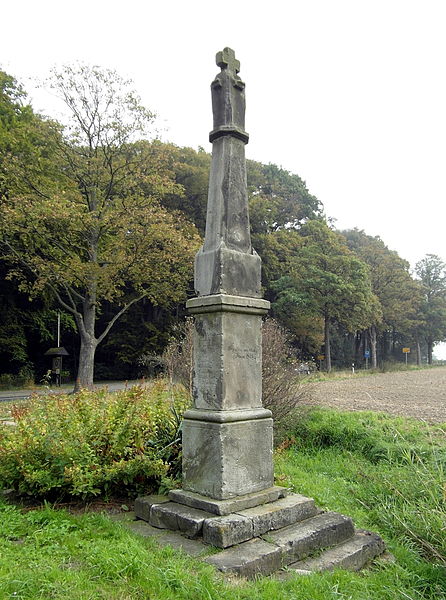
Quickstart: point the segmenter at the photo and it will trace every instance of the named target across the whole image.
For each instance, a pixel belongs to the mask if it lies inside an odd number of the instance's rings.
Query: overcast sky
[[[19,79],[31,93],[35,107],[46,113],[54,111],[50,96],[34,92],[30,78],[46,76],[51,67],[78,60],[115,69],[123,76],[131,77],[145,104],[159,114],[165,140],[211,151],[208,136],[212,122],[209,84],[219,69],[215,64],[215,53],[226,46],[232,47],[241,62],[240,74],[246,84],[247,105],[246,128],[250,135],[247,157],[258,161],[275,163],[305,179],[309,190],[323,202],[327,216],[335,218],[338,228],[363,228],[368,234],[377,235],[413,265],[427,253],[437,254],[445,261],[446,139],[446,0],[236,0],[176,0],[78,1],[26,0],[1,6],[0,67]]]

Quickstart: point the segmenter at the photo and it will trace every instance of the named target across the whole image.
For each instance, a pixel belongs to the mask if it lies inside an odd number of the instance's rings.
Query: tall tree
[[[300,177],[273,164],[264,164],[253,161],[247,161],[247,177],[250,207],[250,220],[253,234],[266,234],[287,227],[297,229],[309,219],[314,219],[323,215],[322,206],[318,199],[309,193],[305,183]]]
[[[372,324],[369,330],[369,335],[371,350],[372,368],[377,367],[377,341],[378,335],[389,334],[395,336],[397,332],[409,337],[413,336],[420,319],[421,292],[419,284],[412,277],[409,270],[410,264],[395,252],[389,249],[379,237],[367,235],[364,231],[354,229],[341,232],[347,241],[349,247],[368,267],[373,292],[379,300],[382,310],[382,321],[378,324]],[[386,351],[386,344],[381,344],[384,352]]]
[[[34,112],[21,85],[11,76],[0,70],[0,200],[32,190],[37,193],[40,188],[51,188],[54,183],[60,179],[58,165],[53,161],[56,142],[60,139],[60,128],[56,122],[44,118]]]
[[[432,364],[432,357],[434,344],[438,342],[446,340],[446,264],[436,255],[428,254],[416,264],[415,271],[421,282],[424,296],[422,307],[422,312],[425,325],[420,329],[427,343],[428,364]]]
[[[53,160],[63,175],[49,184],[40,178],[21,193],[8,198],[2,203],[0,217],[1,244],[14,268],[10,272],[31,295],[38,295],[48,288],[64,309],[73,315],[81,340],[77,386],[90,386],[93,381],[94,359],[96,348],[105,338],[116,321],[136,302],[145,297],[155,304],[167,305],[182,300],[191,274],[192,258],[199,243],[199,237],[194,226],[184,218],[163,208],[160,201],[167,194],[182,193],[159,160],[155,165],[147,161],[147,145],[137,139],[147,134],[154,116],[141,105],[137,96],[116,73],[94,67],[67,67],[52,76],[51,86],[64,102],[69,114],[69,120],[56,142]],[[96,332],[96,321],[104,301],[113,302],[118,307],[100,332]]]
[[[277,281],[275,287],[278,294],[278,301],[284,311],[289,310],[293,304],[305,313],[314,317],[318,316],[323,319],[326,369],[330,371],[332,366],[330,336],[331,323],[339,323],[350,331],[362,329],[380,321],[381,315],[379,303],[372,291],[366,265],[361,261],[348,249],[344,239],[340,234],[332,230],[323,221],[309,221],[300,230],[302,242],[295,252],[289,256],[287,263],[288,274]]]

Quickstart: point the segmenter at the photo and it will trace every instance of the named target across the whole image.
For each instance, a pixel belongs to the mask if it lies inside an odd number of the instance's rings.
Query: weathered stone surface
[[[267,537],[268,541],[277,545],[284,552],[284,564],[288,564],[304,558],[312,553],[316,550],[338,544],[352,537],[354,533],[354,527],[351,519],[338,513],[330,512],[320,514],[299,523],[284,528],[277,531],[268,533]]]
[[[201,534],[203,524],[205,519],[213,517],[212,514],[201,510],[172,502],[162,504],[154,504],[150,512],[150,518],[149,522],[152,526],[160,528],[180,531],[187,537],[194,538]]]
[[[162,504],[168,502],[169,500],[168,496],[158,495],[151,495],[147,496],[143,496],[136,498],[134,507],[134,511],[137,518],[149,521],[150,517],[150,513],[151,507],[155,504]]]
[[[244,84],[238,75],[239,64],[232,49],[226,48],[216,56],[221,70],[212,84],[214,128],[210,136],[213,146],[204,244],[196,256],[195,269],[195,285],[198,297],[188,301],[187,307],[195,317],[194,350],[193,407],[183,422],[183,489],[219,500],[227,499],[260,491],[273,486],[272,443],[272,421],[265,412],[259,419],[262,404],[261,318],[267,311],[269,303],[261,299],[260,259],[251,246],[244,146],[249,139],[244,129],[245,107]],[[244,420],[234,415],[237,411],[253,413]]]
[[[245,145],[248,141],[248,134],[244,131],[245,115],[245,103],[244,84],[238,75],[239,64],[230,48],[226,48],[216,56],[221,70],[212,83],[211,87],[214,122],[210,137],[213,147],[209,186],[205,239],[203,246],[197,255],[195,266],[195,288],[198,295],[202,296],[220,293],[252,297],[260,297],[260,259],[252,249],[250,235],[246,176]]]
[[[318,510],[315,505],[314,500],[297,494],[290,494],[290,495],[277,501],[241,511],[237,514],[250,518],[253,524],[253,536],[256,537],[272,530],[276,530],[290,525],[311,517],[317,514]]]
[[[138,534],[144,537],[158,537],[162,535],[166,530],[154,527],[144,520],[138,520],[126,523],[129,529]]]
[[[269,409],[259,408],[250,409],[230,410],[213,411],[209,410],[189,409],[183,415],[184,419],[218,423],[228,423],[242,421],[250,421],[260,419],[271,418],[272,413]]]
[[[226,548],[244,542],[253,538],[253,522],[250,518],[240,515],[232,514],[227,516],[215,517],[204,521],[202,534],[204,542],[219,548]]]
[[[316,557],[307,559],[290,564],[287,568],[296,570],[319,571],[331,570],[339,568],[355,571],[360,570],[372,560],[383,553],[385,549],[385,544],[379,535],[366,531],[357,531],[353,537],[337,546],[329,549]]]
[[[272,440],[273,432],[271,418],[246,421],[219,423],[185,419],[183,423],[183,489],[219,500],[227,499],[260,491],[273,486]]]
[[[214,566],[223,572],[231,572],[241,576],[251,578],[257,575],[268,575],[281,568],[282,564],[282,553],[280,548],[261,539],[257,538],[225,550],[219,553],[206,558],[205,561]]]
[[[194,408],[208,410],[228,410],[258,408],[262,406],[261,347],[261,315],[218,310],[213,312],[213,306],[204,305],[202,310],[210,311],[195,315],[194,354],[194,379],[193,386]],[[223,306],[219,301],[214,307],[219,309]]]
[[[244,91],[245,85],[238,74],[240,70],[240,62],[235,58],[235,54],[233,50],[229,48],[224,48],[224,50],[216,54],[216,64],[221,68],[221,72],[217,75],[211,86],[212,93],[213,123],[214,130],[211,135],[211,142],[219,135],[237,135],[238,132],[244,132],[245,122],[245,98]]]
[[[227,248],[222,242],[216,250],[205,251],[203,248],[195,257],[195,290],[201,296],[217,294],[223,294],[256,298],[261,298],[261,259],[253,249],[251,255],[236,250]],[[230,144],[229,140],[222,140],[221,144]]]
[[[212,312],[227,312],[251,314],[263,316],[270,309],[270,302],[264,299],[260,298],[221,294],[214,294],[214,295],[191,298],[187,301],[186,306],[190,314],[196,314]]]
[[[205,511],[218,515],[228,515],[232,513],[236,513],[248,508],[270,503],[287,496],[288,492],[287,488],[274,486],[255,493],[245,495],[225,500],[216,500],[193,492],[182,490],[171,490],[169,493],[170,500]]]

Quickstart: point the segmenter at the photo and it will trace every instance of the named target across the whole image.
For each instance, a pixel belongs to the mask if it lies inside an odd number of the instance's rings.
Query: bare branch
[[[100,344],[107,335],[117,320],[134,304],[143,298],[148,294],[146,292],[135,298],[126,304],[124,306],[110,321],[101,335],[97,339],[97,344]]]

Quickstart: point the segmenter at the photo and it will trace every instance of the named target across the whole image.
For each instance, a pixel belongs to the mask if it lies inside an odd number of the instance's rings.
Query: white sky
[[[446,260],[445,228],[446,222],[446,73],[446,0],[222,0],[151,0],[103,1],[28,0],[4,3],[1,10],[0,67],[21,80],[39,110],[53,114],[51,98],[34,91],[29,77],[45,77],[51,67],[78,60],[111,68],[132,79],[145,104],[158,113],[166,130],[162,138],[177,144],[212,149],[207,138],[212,125],[210,83],[218,70],[214,53],[226,46],[232,47],[241,62],[241,76],[246,83],[247,104],[248,158],[277,164],[303,177],[312,193],[322,201],[327,215],[336,218],[339,229],[357,227],[379,237],[413,265],[427,253],[434,253]]]

